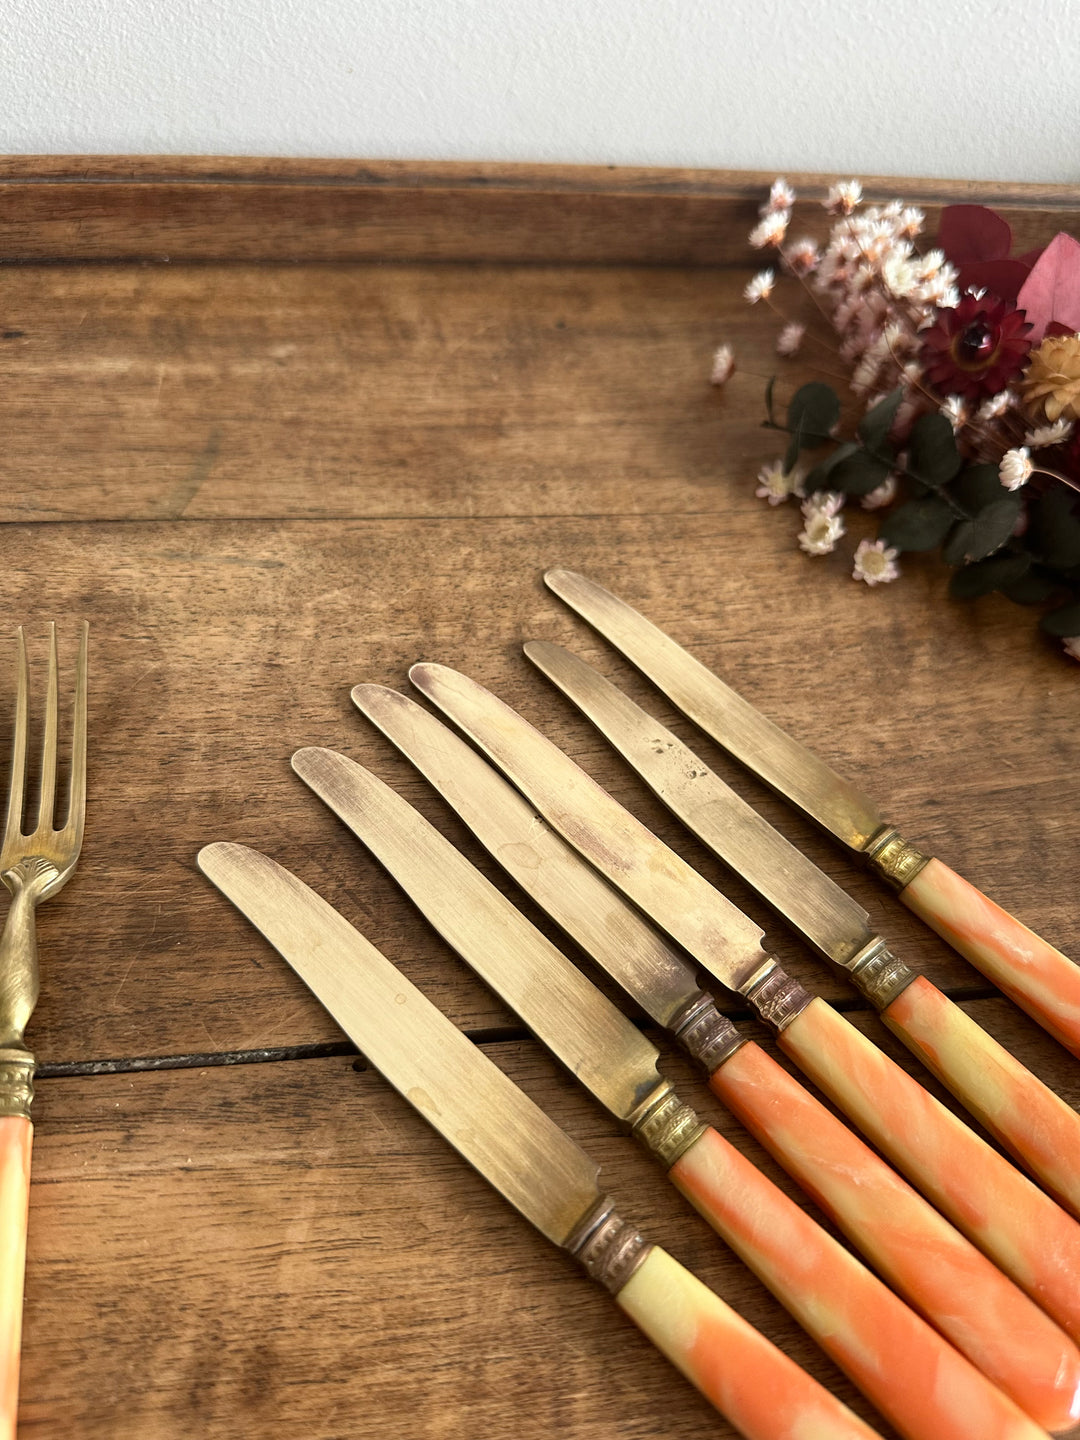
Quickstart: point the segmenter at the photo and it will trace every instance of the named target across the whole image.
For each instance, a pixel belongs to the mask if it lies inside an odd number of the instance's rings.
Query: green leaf
[[[829,490],[831,487],[829,478],[833,469],[842,461],[859,450],[859,446],[854,442],[843,442],[835,448],[831,454],[811,469],[804,482],[805,494],[810,495],[816,491]]]
[[[1048,634],[1060,637],[1080,635],[1080,598],[1076,598],[1064,606],[1043,616],[1040,621],[1040,627]]]
[[[867,494],[884,482],[892,468],[889,461],[870,454],[865,449],[856,449],[833,467],[829,475],[829,488],[850,495],[859,496]]]
[[[1004,489],[1001,483],[997,466],[992,464],[980,464],[966,467],[949,486],[949,494],[970,514],[975,514],[1002,497]]]
[[[1030,605],[1043,604],[1062,588],[1056,577],[1043,573],[1036,568],[1032,568],[1017,581],[1001,587],[1002,591],[1010,601],[1022,605]]]
[[[1020,583],[1031,562],[1029,555],[1021,553],[996,556],[964,566],[955,571],[950,581],[949,592],[954,598],[972,599],[996,590],[1006,590],[1010,586]]]
[[[800,433],[803,448],[810,448],[831,438],[832,432],[840,417],[840,401],[832,387],[822,382],[809,382],[796,392],[789,405],[787,419],[788,428],[793,434]]]
[[[1080,516],[1077,512],[1080,496],[1069,487],[1058,485],[1043,494],[1038,503],[1033,528],[1035,545],[1045,563],[1055,568],[1067,569],[1080,563]]]
[[[776,426],[773,400],[776,377],[772,376],[767,383],[765,393],[765,404],[768,422],[772,426]]]
[[[857,433],[867,448],[875,451],[886,442],[903,396],[903,387],[898,387],[892,391],[863,416],[857,427]]]
[[[920,480],[935,488],[945,484],[955,476],[960,468],[961,461],[951,424],[942,414],[936,413],[921,416],[913,425],[909,443],[907,469]]]
[[[976,516],[958,523],[949,536],[943,550],[945,561],[955,566],[983,559],[1000,549],[1011,536],[1023,504],[1019,495],[1006,492],[1000,499],[985,507]]]
[[[792,433],[783,458],[783,469],[785,474],[790,474],[798,462],[800,451],[802,447],[802,433],[801,429],[795,429]]]
[[[934,493],[906,502],[886,516],[879,530],[879,537],[885,539],[889,545],[904,551],[923,551],[933,549],[942,543],[955,519],[954,511],[944,499]]]

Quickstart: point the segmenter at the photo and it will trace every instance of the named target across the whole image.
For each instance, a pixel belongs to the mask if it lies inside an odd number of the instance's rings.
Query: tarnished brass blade
[[[438,932],[608,1110],[626,1123],[661,1083],[657,1067],[658,1052],[631,1022],[448,841],[400,796],[354,761],[329,749],[305,748],[293,755],[293,769],[331,808],[384,865]]]
[[[585,661],[561,647],[547,642],[529,642],[524,647],[527,657],[583,712],[681,821],[763,897],[822,954],[843,964],[874,937],[867,912],[738,796],[682,742]]]
[[[550,741],[496,697],[465,676],[440,665],[420,664],[410,670],[411,681],[483,749],[562,835],[619,888],[724,984],[737,990],[756,973],[766,958],[761,947],[763,931],[639,822]]]
[[[557,568],[548,571],[544,578],[549,588],[625,655],[648,678],[701,729],[770,786],[849,847],[860,852],[885,823],[876,805],[861,789],[842,778],[805,747],[766,718],[678,644],[625,602],[579,573]]]
[[[594,958],[653,1019],[666,1028],[700,992],[693,966],[554,830],[500,773],[448,727],[406,696],[381,686],[360,684],[351,691],[354,703],[398,748],[448,802],[506,871],[588,954]]]
[[[306,983],[369,1061],[499,1192],[552,1241],[562,1246],[599,1201],[598,1166],[345,919],[296,877],[260,853],[238,844],[216,843],[201,849],[197,860],[204,874],[246,915]]]

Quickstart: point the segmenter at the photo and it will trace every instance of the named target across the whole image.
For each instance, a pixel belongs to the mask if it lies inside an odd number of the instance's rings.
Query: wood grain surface
[[[740,299],[755,258],[743,244],[764,177],[565,169],[11,158],[1,168],[0,320],[6,482],[0,500],[0,587],[11,640],[0,639],[0,674],[14,661],[14,625],[26,623],[41,692],[46,621],[58,619],[65,676],[77,617],[91,621],[89,799],[85,846],[75,878],[38,916],[44,987],[29,1037],[39,1057],[21,1433],[44,1437],[446,1437],[700,1437],[732,1434],[585,1279],[504,1205],[368,1070],[292,973],[194,868],[201,844],[231,838],[267,851],[325,894],[599,1158],[622,1208],[850,1402],[851,1388],[605,1117],[551,1065],[288,768],[290,753],[305,743],[338,747],[394,784],[510,893],[483,854],[348,700],[360,680],[407,687],[407,665],[422,657],[462,668],[518,707],[760,922],[786,965],[898,1054],[879,1022],[686,835],[519,653],[528,637],[567,643],[625,685],[862,903],[885,934],[1067,1098],[1080,1102],[1077,1064],[827,842],[712,747],[542,587],[544,567],[576,567],[615,589],[871,793],[903,829],[1060,947],[1080,956],[1076,855],[1080,832],[1079,670],[999,596],[962,606],[945,598],[946,571],[931,557],[907,557],[902,583],[872,591],[853,583],[840,556],[810,561],[793,544],[799,518],[753,498],[755,470],[779,448],[760,422],[775,329]],[[876,181],[881,194],[992,199],[1009,209],[1028,244],[1076,222],[1077,191]],[[706,383],[713,346],[732,339],[741,367],[723,394]],[[710,1116],[717,1107],[665,1045],[666,1068]],[[0,689],[0,749],[11,743],[6,685]]]

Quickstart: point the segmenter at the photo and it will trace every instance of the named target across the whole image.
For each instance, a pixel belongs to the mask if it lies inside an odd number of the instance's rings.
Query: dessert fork
[[[51,625],[49,662],[38,812],[29,834],[22,829],[26,798],[29,685],[26,645],[21,625],[18,630],[17,686],[12,764],[5,825],[0,851],[0,877],[13,897],[0,941],[0,1440],[10,1440],[15,1435],[32,1131],[30,1109],[35,1058],[25,1047],[23,1036],[39,994],[35,912],[39,902],[57,893],[70,877],[81,850],[85,810],[86,690],[87,624],[83,623],[77,663],[68,801],[62,827],[56,828],[56,793],[58,668],[55,624]]]

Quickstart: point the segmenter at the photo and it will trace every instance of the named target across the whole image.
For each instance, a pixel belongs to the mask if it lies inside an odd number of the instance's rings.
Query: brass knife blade
[[[694,967],[542,818],[533,806],[496,769],[447,726],[405,695],[379,685],[365,684],[352,689],[353,702],[442,795],[480,841],[517,883],[589,953],[658,1024],[670,1029],[701,994]]]
[[[842,778],[814,754],[766,718],[678,644],[628,604],[588,578],[570,570],[555,567],[544,574],[547,586],[627,657],[649,679],[702,730],[771,787],[850,848],[860,853],[886,824],[876,805],[860,788]]]
[[[715,775],[693,751],[578,655],[549,642],[529,642],[523,647],[529,660],[563,692],[623,756],[667,806],[696,835],[741,876],[824,957],[843,965],[876,937],[867,912]]]
[[[355,834],[389,872],[440,934],[610,1112],[629,1124],[643,1102],[663,1084],[657,1069],[658,1052],[633,1024],[443,836],[397,793],[351,759],[328,749],[312,747],[295,752],[293,769]]]
[[[503,1196],[555,1244],[564,1245],[600,1201],[599,1167],[370,943],[322,898],[273,860],[240,844],[220,842],[203,847],[197,858],[201,870],[261,932],[304,981],[368,1060]]]
[[[762,947],[763,931],[619,804],[549,740],[505,704],[471,679],[442,665],[415,664],[409,672],[412,682],[478,744],[569,842],[727,987],[740,992],[770,962]]]

